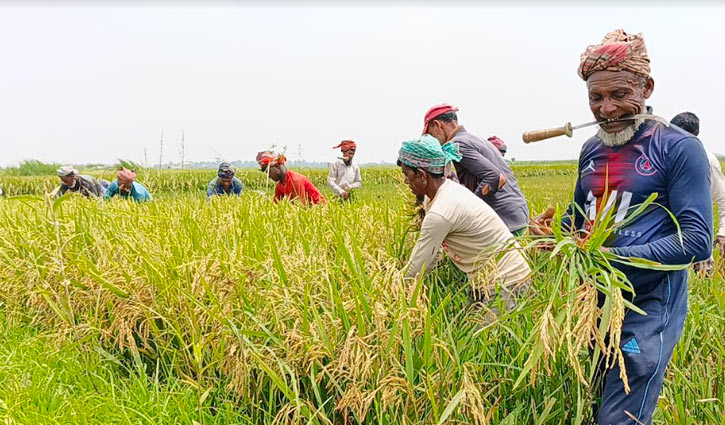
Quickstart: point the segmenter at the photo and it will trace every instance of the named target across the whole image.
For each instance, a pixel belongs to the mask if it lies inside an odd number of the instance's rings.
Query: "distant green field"
[[[530,253],[536,271],[533,295],[491,327],[482,328],[464,314],[466,278],[447,262],[420,282],[403,281],[400,273],[415,240],[413,200],[396,166],[363,169],[364,185],[352,203],[329,202],[326,206],[307,208],[285,202],[275,205],[271,200],[272,187],[258,170],[240,170],[246,190],[242,197],[205,200],[204,191],[215,170],[144,170],[138,177],[157,198],[144,206],[117,200],[102,202],[73,197],[56,202],[42,197],[57,184],[57,178],[0,175],[0,185],[11,198],[0,199],[0,417],[7,424],[308,424],[426,424],[449,423],[494,424],[574,424],[577,410],[588,416],[594,396],[562,358],[536,373],[536,381],[514,388],[528,354],[525,340],[530,336],[551,288],[553,262],[540,253]],[[719,255],[715,278],[690,277],[690,311],[682,338],[674,354],[654,424],[725,424],[725,288]],[[532,211],[568,205],[576,174],[576,164],[515,164],[514,169]],[[300,170],[322,189],[328,171],[323,169]],[[589,354],[582,352],[578,357],[585,363]],[[112,173],[95,174],[111,180]]]

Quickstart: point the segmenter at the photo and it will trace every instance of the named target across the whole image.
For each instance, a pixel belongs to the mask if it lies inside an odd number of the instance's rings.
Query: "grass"
[[[542,269],[535,281],[536,294],[495,324],[482,329],[465,311],[465,278],[448,263],[421,281],[406,283],[399,273],[416,237],[411,227],[412,201],[395,168],[365,169],[365,184],[352,205],[335,202],[323,207],[302,208],[285,203],[275,206],[267,196],[254,191],[265,188],[262,172],[244,171],[242,177],[248,189],[240,199],[220,198],[206,203],[201,192],[213,171],[151,171],[143,178],[159,200],[142,206],[122,201],[98,202],[72,197],[53,204],[39,198],[0,199],[0,310],[5,326],[0,328],[1,363],[0,414],[8,423],[244,423],[392,424],[409,423],[572,424],[578,411],[586,421],[592,397],[578,393],[579,379],[565,359],[552,358],[549,372],[539,370],[535,383],[514,387],[527,361],[527,340],[546,306],[556,265],[537,255],[534,260]],[[721,423],[725,390],[725,349],[721,337],[725,332],[725,287],[719,273],[714,279],[692,278],[689,315],[681,343],[676,349],[654,423],[660,424]],[[533,210],[542,210],[548,203],[568,204],[573,178],[564,164],[543,172],[528,164],[516,171]],[[13,193],[40,193],[53,179],[2,177],[0,184],[14,183]],[[327,171],[305,170],[320,187]]]

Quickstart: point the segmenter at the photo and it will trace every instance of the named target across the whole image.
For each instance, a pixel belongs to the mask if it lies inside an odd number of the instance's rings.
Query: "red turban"
[[[278,154],[268,150],[266,151],[262,151],[257,154],[256,160],[260,166],[267,166],[284,165],[286,161],[286,157],[282,154]]]
[[[117,180],[121,183],[130,183],[134,181],[136,177],[136,175],[135,171],[128,169],[122,166],[120,170],[117,174]]]
[[[342,152],[345,152],[351,149],[356,149],[356,144],[354,141],[350,140],[343,140],[341,143],[336,146],[332,148],[335,149],[340,148]]]
[[[642,34],[628,34],[621,29],[617,29],[607,34],[599,45],[590,45],[581,55],[578,73],[581,78],[586,81],[593,73],[606,70],[611,71],[629,71],[646,77],[650,74],[649,59]]]

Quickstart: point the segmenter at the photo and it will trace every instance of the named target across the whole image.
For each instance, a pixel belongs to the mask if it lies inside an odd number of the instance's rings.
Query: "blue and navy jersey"
[[[621,222],[653,193],[659,194],[655,202],[666,208],[652,206],[625,227],[619,229],[605,245],[613,248],[612,252],[622,256],[643,258],[666,264],[684,264],[705,259],[710,256],[713,230],[708,159],[701,143],[697,138],[676,127],[668,127],[655,121],[646,121],[626,145],[615,147],[607,146],[596,136],[586,142],[581,150],[574,199],[586,216],[575,215],[576,228],[586,229],[589,221],[594,219],[598,211],[614,208],[613,215],[615,222]],[[664,278],[664,272],[639,269],[623,268],[638,292],[652,289]],[[678,234],[677,227],[667,210],[672,213],[680,225],[682,240]],[[606,205],[602,205],[606,190],[610,193]]]

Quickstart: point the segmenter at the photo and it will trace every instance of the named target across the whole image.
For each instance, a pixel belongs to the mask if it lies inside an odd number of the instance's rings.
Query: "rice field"
[[[522,385],[516,385],[531,352],[527,341],[545,310],[557,264],[541,253],[529,253],[536,272],[533,295],[487,328],[466,312],[466,278],[447,262],[420,281],[406,282],[400,273],[416,239],[413,200],[396,167],[363,168],[364,185],[352,203],[329,202],[326,206],[308,208],[271,201],[272,187],[256,169],[239,172],[246,188],[242,197],[205,200],[205,188],[215,171],[144,170],[139,177],[157,199],[142,206],[120,200],[100,202],[70,197],[55,201],[42,196],[58,182],[53,176],[0,176],[0,186],[10,198],[0,198],[0,417],[6,424],[309,424],[590,424],[593,395],[566,358],[555,357]],[[725,424],[725,287],[719,254],[715,277],[690,276],[690,311],[680,343],[676,348],[654,422],[658,424]],[[568,204],[576,172],[574,164],[543,165],[525,164],[513,167],[533,212]],[[325,187],[326,170],[301,170],[320,188]],[[585,349],[577,356],[585,366],[589,355]],[[111,173],[92,174],[110,179]]]

